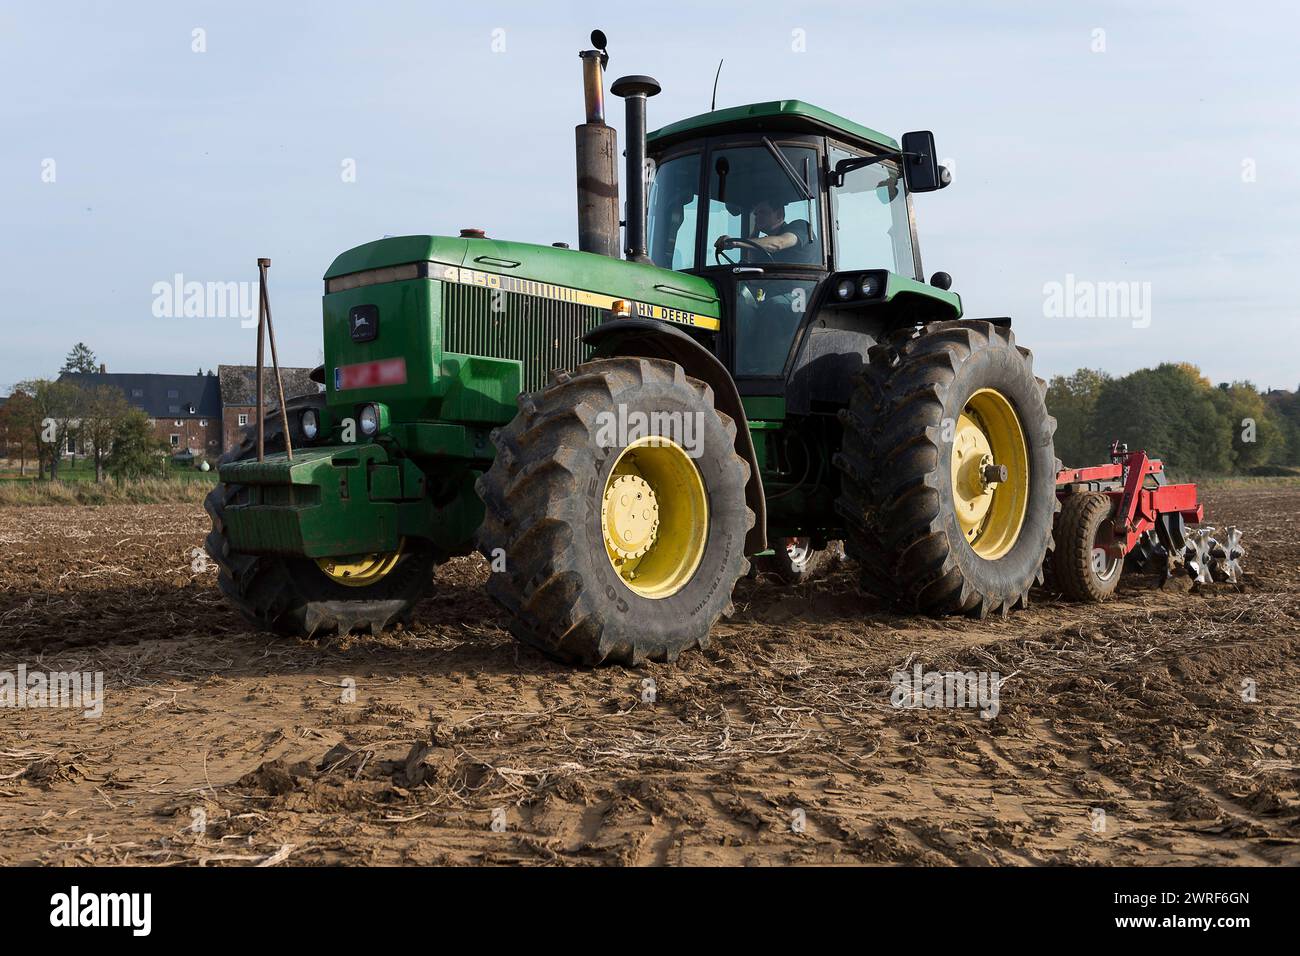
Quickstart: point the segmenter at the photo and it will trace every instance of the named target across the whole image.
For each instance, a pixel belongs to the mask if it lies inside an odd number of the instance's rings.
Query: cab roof
[[[780,100],[715,110],[673,123],[647,134],[650,147],[662,148],[684,139],[744,130],[815,133],[833,135],[860,145],[897,150],[898,142],[891,137],[806,102],[798,100]]]

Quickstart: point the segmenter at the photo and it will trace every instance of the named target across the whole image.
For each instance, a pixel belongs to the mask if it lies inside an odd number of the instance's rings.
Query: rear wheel
[[[1121,576],[1124,560],[1109,553],[1107,549],[1112,542],[1108,525],[1112,509],[1111,497],[1101,492],[1068,495],[1062,506],[1055,530],[1055,549],[1052,561],[1055,581],[1065,596],[1075,601],[1090,602],[1104,601],[1113,596]]]
[[[1029,587],[1042,582],[1042,561],[1051,545],[1057,463],[1051,439],[1056,425],[1044,406],[1045,383],[1033,375],[1030,351],[1017,347],[1010,329],[983,322],[948,321],[895,333],[870,350],[869,362],[841,419],[846,434],[836,461],[844,476],[838,508],[847,525],[846,552],[860,564],[863,588],[892,603],[931,614],[961,613],[979,616],[1028,604]]]
[[[246,618],[263,628],[290,635],[360,631],[377,632],[408,618],[415,605],[429,588],[436,555],[424,542],[405,538],[392,553],[340,556],[315,560],[298,557],[245,554],[232,549],[225,527],[225,508],[239,497],[244,485],[219,482],[204,502],[213,526],[205,541],[205,549],[218,568],[218,587]],[[322,396],[312,396],[288,402],[288,418],[295,447],[304,440],[297,430],[298,414],[307,407],[323,407]],[[269,453],[284,450],[282,418],[268,415],[264,446]],[[249,430],[239,448],[222,457],[222,463],[253,458],[256,454],[254,433]]]
[[[744,504],[748,467],[735,451],[735,424],[714,406],[712,390],[671,362],[637,357],[596,360],[557,376],[545,390],[520,397],[517,418],[494,435],[497,457],[476,485],[486,508],[478,546],[497,570],[489,577],[488,592],[511,616],[510,630],[518,639],[566,662],[636,664],[643,660],[673,660],[685,649],[705,644],[712,624],[729,608],[733,586],[747,568],[742,546],[755,517]],[[638,432],[637,422],[652,422],[680,422],[677,434]]]

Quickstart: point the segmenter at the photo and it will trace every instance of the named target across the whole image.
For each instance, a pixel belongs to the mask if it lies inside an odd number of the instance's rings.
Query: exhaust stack
[[[593,48],[579,53],[583,66],[583,82],[586,122],[575,127],[578,217],[578,249],[617,258],[619,254],[619,237],[617,158],[617,132],[605,124],[603,74],[608,61],[605,35],[597,29],[591,36]]]
[[[619,78],[611,85],[611,92],[625,99],[627,144],[626,151],[626,174],[627,189],[626,212],[626,258],[631,261],[648,262],[646,203],[646,161],[647,155],[646,100],[661,91],[659,83],[651,77],[643,75],[633,75]]]

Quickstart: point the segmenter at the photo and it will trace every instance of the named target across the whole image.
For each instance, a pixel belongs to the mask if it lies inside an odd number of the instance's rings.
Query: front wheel
[[[416,603],[429,590],[436,554],[426,543],[406,538],[393,553],[343,556],[317,560],[298,557],[246,554],[232,549],[225,527],[225,509],[242,495],[243,485],[218,482],[204,502],[213,526],[205,541],[205,551],[217,566],[217,583],[226,598],[250,621],[263,628],[284,634],[305,636],[356,631],[377,632],[409,618]],[[295,447],[303,447],[304,437],[297,430],[298,413],[306,408],[323,406],[321,395],[288,401],[288,418]],[[270,415],[266,424],[265,447],[268,452],[283,451],[283,421],[279,415]],[[222,458],[222,462],[250,459],[256,455],[253,430],[248,430],[240,447]]]
[[[497,457],[476,486],[486,508],[478,544],[493,567],[487,592],[509,612],[515,637],[563,661],[590,665],[674,660],[683,650],[706,643],[711,625],[729,608],[733,587],[748,567],[742,549],[754,516],[744,503],[748,466],[735,450],[735,423],[715,407],[711,389],[671,362],[643,357],[594,360],[557,376],[543,391],[520,397],[517,418],[494,435]]]
[[[1042,581],[1042,563],[1052,541],[1057,463],[1052,438],[1056,424],[1045,408],[1045,383],[1033,375],[1030,352],[1016,345],[1010,329],[981,321],[947,321],[895,333],[869,351],[869,362],[842,417],[844,445],[834,461],[844,474],[838,508],[847,525],[846,552],[860,564],[863,589],[905,608],[932,614],[960,613],[979,616],[1028,604],[1029,587]]]

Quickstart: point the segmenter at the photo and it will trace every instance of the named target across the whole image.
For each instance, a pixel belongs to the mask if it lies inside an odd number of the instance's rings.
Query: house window
[[[238,414],[238,426],[246,426],[248,423],[248,414]]]
[[[176,415],[180,413],[180,405],[169,405],[169,413]]]
[[[208,419],[200,419],[200,427],[207,427],[208,423]]]
[[[179,447],[180,441],[180,436],[174,433],[170,435],[170,443],[173,448]]]
[[[175,389],[169,389],[166,396],[170,399],[174,399],[179,397],[179,392]]]
[[[177,427],[183,427],[183,420],[178,419],[174,421],[174,425]]]
[[[140,388],[132,388],[132,398],[142,398],[144,395],[144,390]]]

